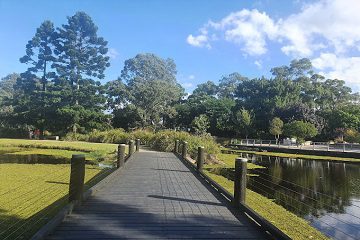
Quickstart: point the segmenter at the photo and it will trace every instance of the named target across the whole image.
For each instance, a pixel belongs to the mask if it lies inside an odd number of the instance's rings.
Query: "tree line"
[[[100,80],[105,78],[104,71],[110,66],[106,40],[98,35],[98,28],[89,16],[83,12],[77,12],[74,16],[68,17],[66,23],[56,28],[51,21],[44,21],[25,47],[25,54],[19,60],[28,66],[27,71],[20,74],[9,74],[0,81],[0,134],[9,135],[38,128],[43,136],[48,133],[64,136],[68,133],[86,133],[96,130],[100,131],[115,128],[123,128],[129,130],[141,128],[190,130],[198,134],[210,133],[215,136],[265,138],[287,136],[295,136],[300,139],[315,138],[319,140],[350,138],[354,141],[360,141],[360,94],[353,94],[343,80],[328,79],[314,72],[311,62],[307,58],[294,60],[287,66],[275,67],[271,69],[272,77],[248,78],[236,72],[222,77],[218,82],[208,81],[198,85],[191,95],[187,96],[176,78],[177,71],[175,62],[171,59],[164,59],[152,53],[139,54],[125,62],[118,79],[101,84]]]

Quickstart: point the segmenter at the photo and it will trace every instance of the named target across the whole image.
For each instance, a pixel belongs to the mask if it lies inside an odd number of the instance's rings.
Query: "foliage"
[[[353,129],[346,129],[344,133],[344,139],[346,142],[355,143],[360,143],[360,132],[357,131]]]
[[[202,114],[194,118],[194,120],[192,122],[192,126],[195,131],[196,134],[199,135],[204,135],[206,134],[209,127],[210,127],[210,123],[208,117],[204,114]]]
[[[148,53],[146,54],[138,54],[133,58],[126,60],[124,68],[121,73],[121,78],[109,83],[108,84],[109,103],[111,107],[115,109],[114,114],[114,121],[117,127],[123,127],[127,129],[138,126],[145,127],[152,126],[157,127],[161,127],[165,126],[168,119],[175,116],[175,110],[172,105],[179,100],[183,94],[183,88],[176,82],[176,65],[172,59],[163,59],[153,54]]]
[[[241,108],[240,110],[235,113],[235,131],[240,134],[240,133],[244,134],[247,139],[253,122],[254,117],[253,117],[251,112],[250,112],[244,108]]]
[[[317,135],[317,130],[313,124],[307,122],[299,121],[294,121],[284,125],[284,134],[290,137],[295,137],[300,143],[304,141],[305,139],[310,138],[311,138]]]
[[[270,126],[269,130],[270,134],[274,135],[277,140],[278,140],[283,131],[283,127],[284,123],[283,122],[280,118],[276,117],[272,119],[270,123]]]
[[[186,132],[181,132],[165,130],[164,131],[160,131],[155,134],[150,145],[153,148],[160,151],[164,151],[169,152],[173,151],[175,144],[175,140],[184,141],[188,142],[188,152],[191,157],[196,158],[198,149],[199,146],[203,146],[207,154],[216,154],[220,152],[220,149],[218,145],[211,136],[207,135],[203,136],[195,136],[190,134]]]

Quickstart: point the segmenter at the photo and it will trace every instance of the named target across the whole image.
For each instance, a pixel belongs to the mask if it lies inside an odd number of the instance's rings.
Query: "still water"
[[[250,176],[248,183],[248,188],[269,198],[274,199],[277,204],[281,205],[290,211],[310,221],[312,225],[333,239],[360,239],[360,164],[332,162],[333,161],[322,161],[273,157],[244,154],[243,157],[247,157],[252,162],[266,168],[261,168],[249,170]]]

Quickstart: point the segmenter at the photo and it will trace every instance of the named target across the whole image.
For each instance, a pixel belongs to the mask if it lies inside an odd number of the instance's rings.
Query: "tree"
[[[5,125],[9,126],[11,122],[10,120],[9,122],[9,117],[11,116],[13,111],[13,107],[10,100],[12,99],[15,91],[14,87],[18,78],[21,76],[17,73],[13,73],[8,75],[0,80],[0,127],[2,127]]]
[[[237,133],[241,133],[245,134],[247,140],[250,130],[251,126],[253,122],[254,117],[252,116],[251,112],[250,112],[244,108],[241,108],[240,110],[235,113],[235,130]]]
[[[68,23],[63,25],[62,28],[58,28],[59,34],[58,48],[57,49],[58,61],[54,65],[59,76],[56,81],[62,96],[62,108],[67,109],[66,112],[71,113],[69,116],[72,120],[68,122],[72,124],[73,131],[76,132],[79,125],[80,113],[84,113],[91,110],[92,114],[86,114],[88,117],[97,115],[102,113],[105,100],[100,82],[94,80],[93,78],[102,79],[105,77],[104,72],[109,65],[109,58],[106,54],[108,50],[106,41],[102,37],[98,37],[97,33],[98,29],[90,17],[84,12],[78,12],[73,16],[68,18]]]
[[[193,119],[192,124],[191,124],[197,135],[204,135],[206,134],[209,127],[210,127],[210,123],[208,118],[205,114],[201,114]]]
[[[49,80],[54,79],[55,74],[51,66],[56,62],[56,58],[54,54],[57,37],[53,23],[49,21],[44,21],[36,31],[35,36],[26,44],[26,53],[20,60],[20,62],[30,65],[26,72],[22,73],[16,85],[16,95],[14,98],[14,121],[23,122],[24,120],[40,130],[41,136],[42,138],[46,127],[50,124],[50,120],[48,116],[50,109],[52,99],[48,92]]]
[[[270,134],[274,135],[277,142],[279,139],[279,138],[283,131],[283,127],[284,123],[283,122],[280,118],[276,117],[272,119],[270,123],[270,127],[269,130]]]
[[[204,95],[209,96],[216,96],[218,92],[218,87],[215,83],[211,81],[207,81],[207,82],[200,84],[197,87],[193,92],[193,93],[191,97],[202,96]]]
[[[108,94],[111,102],[115,103],[117,109],[125,108],[129,104],[136,108],[136,111],[140,118],[142,127],[152,126],[157,127],[161,127],[165,126],[167,121],[175,116],[176,112],[173,105],[180,100],[184,93],[184,89],[176,82],[176,65],[172,59],[163,59],[153,54],[148,53],[146,54],[139,54],[132,58],[125,61],[125,65],[120,78],[109,85]]]
[[[299,121],[292,121],[294,122],[286,123],[284,126],[284,134],[290,137],[293,137],[297,139],[299,143],[305,142],[304,141],[305,139],[314,137],[316,136],[318,132],[316,128],[313,124],[307,122]]]
[[[231,99],[235,98],[235,94],[238,87],[241,82],[249,80],[248,79],[248,78],[242,76],[240,73],[235,72],[225,76],[224,76],[219,80],[218,93],[219,97],[222,98],[231,98]]]

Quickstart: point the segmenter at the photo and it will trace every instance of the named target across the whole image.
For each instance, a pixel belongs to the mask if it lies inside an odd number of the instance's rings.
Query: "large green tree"
[[[139,54],[132,58],[125,61],[125,65],[121,73],[121,77],[113,82],[108,84],[108,92],[109,100],[114,108],[114,117],[119,116],[119,112],[124,112],[124,110],[130,103],[132,106],[131,115],[136,114],[141,119],[139,124],[134,124],[144,127],[151,126],[156,128],[165,126],[176,114],[174,104],[179,101],[184,94],[184,90],[176,80],[176,65],[172,59],[163,59],[150,52],[145,54]],[[114,122],[119,122],[115,117]],[[133,121],[133,119],[128,119],[128,121]]]
[[[20,62],[28,65],[29,66],[26,72],[22,73],[16,84],[16,90],[13,99],[14,112],[13,117],[13,121],[19,124],[26,124],[31,125],[40,130],[42,137],[46,127],[50,125],[51,120],[48,114],[52,111],[51,107],[52,99],[51,93],[48,88],[54,78],[55,74],[53,70],[52,65],[57,61],[54,53],[56,46],[57,35],[53,23],[49,21],[44,21],[37,30],[33,38],[29,40],[26,46],[26,54],[20,58]]]
[[[60,95],[61,100],[58,106],[57,112],[60,118],[66,118],[67,130],[71,128],[75,133],[79,127],[85,128],[99,128],[105,117],[103,113],[105,101],[104,90],[99,81],[105,77],[104,72],[106,68],[110,65],[109,61],[107,43],[103,38],[97,35],[98,28],[94,23],[89,15],[84,12],[77,12],[74,16],[68,17],[68,22],[58,29],[58,35],[59,37],[57,51],[58,60],[54,65],[58,74],[56,81],[57,90]],[[90,122],[92,124],[85,124]]]

